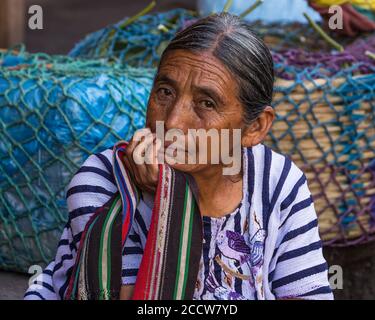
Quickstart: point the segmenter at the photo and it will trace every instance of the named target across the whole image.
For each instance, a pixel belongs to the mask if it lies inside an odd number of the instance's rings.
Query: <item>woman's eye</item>
[[[201,106],[206,109],[213,109],[215,108],[215,104],[212,101],[208,100],[202,100],[200,103]]]
[[[171,95],[172,97],[172,91],[167,88],[159,88],[157,91],[158,97],[162,99],[169,98]]]

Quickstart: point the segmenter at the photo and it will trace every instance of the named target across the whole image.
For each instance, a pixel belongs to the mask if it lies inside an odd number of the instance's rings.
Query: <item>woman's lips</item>
[[[177,143],[166,141],[164,144],[164,149],[165,151],[169,150],[170,151],[174,151],[176,150],[180,152],[186,152],[189,150],[182,145],[180,145]],[[173,145],[171,148],[170,146],[173,144]]]
[[[180,154],[183,153],[188,153],[188,150],[186,150],[182,148],[177,148],[174,147],[170,148],[165,148],[164,151],[165,154],[173,155],[174,156],[177,152],[177,154],[180,153]]]

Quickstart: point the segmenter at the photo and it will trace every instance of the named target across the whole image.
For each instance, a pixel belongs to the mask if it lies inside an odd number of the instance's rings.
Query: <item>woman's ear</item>
[[[264,140],[270,129],[275,117],[275,113],[274,109],[270,106],[266,106],[262,113],[258,117],[258,118],[249,125],[245,127],[242,134],[241,143],[243,147],[251,147],[256,145]]]

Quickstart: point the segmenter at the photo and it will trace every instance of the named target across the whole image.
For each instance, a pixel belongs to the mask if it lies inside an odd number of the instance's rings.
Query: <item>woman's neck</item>
[[[202,216],[208,216],[218,218],[226,215],[234,211],[242,200],[243,194],[242,173],[235,177],[233,176],[227,176],[223,175],[222,166],[214,166],[203,172],[192,174],[198,189],[198,203],[200,210]]]

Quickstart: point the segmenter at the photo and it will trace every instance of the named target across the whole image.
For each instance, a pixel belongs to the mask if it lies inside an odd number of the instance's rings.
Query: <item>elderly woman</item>
[[[121,142],[114,147],[89,157],[73,178],[67,192],[69,219],[62,236],[55,258],[38,277],[26,292],[25,299],[223,299],[332,299],[332,293],[328,282],[327,265],[323,256],[316,214],[305,176],[290,159],[271,150],[262,143],[272,124],[275,114],[271,104],[274,78],[272,57],[264,43],[256,37],[247,24],[235,16],[224,13],[199,20],[176,35],[162,55],[149,100],[144,138],[140,139],[137,132],[129,143]],[[140,163],[134,160],[148,150],[160,151],[160,139],[156,139],[157,123],[162,123],[165,130],[178,129],[187,136],[190,129],[227,130],[232,138],[236,129],[241,131],[240,138],[230,143],[229,150],[232,155],[237,146],[240,151],[240,171],[233,175],[223,174],[223,169],[228,166],[224,161],[215,162],[209,157],[206,163],[187,163],[161,164],[156,160],[150,163]],[[215,145],[205,148],[198,142],[195,149],[198,154],[215,149]],[[146,145],[142,152],[136,149],[142,144]]]

